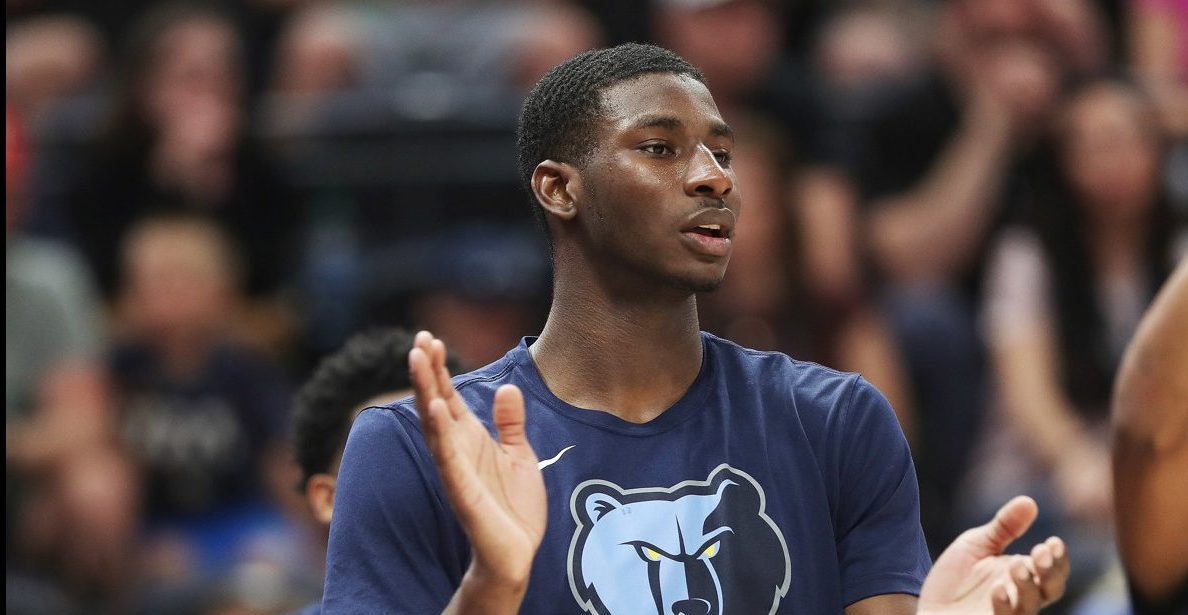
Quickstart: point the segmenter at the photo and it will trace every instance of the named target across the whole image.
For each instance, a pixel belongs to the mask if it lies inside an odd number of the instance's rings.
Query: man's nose
[[[722,199],[734,189],[734,183],[730,174],[720,163],[712,151],[703,146],[698,146],[691,163],[685,185],[686,193],[690,196],[699,196],[717,199]]]

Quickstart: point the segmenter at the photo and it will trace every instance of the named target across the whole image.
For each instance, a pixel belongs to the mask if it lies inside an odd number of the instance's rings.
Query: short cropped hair
[[[582,167],[596,148],[595,125],[602,111],[601,92],[607,87],[644,74],[665,73],[687,76],[703,83],[705,79],[699,70],[673,52],[653,45],[629,43],[614,47],[588,51],[573,57],[549,71],[535,86],[526,99],[520,117],[517,134],[518,160],[522,183],[532,198],[533,208],[539,222],[544,223],[543,212],[532,195],[531,179],[536,165],[545,160],[554,160]]]
[[[348,340],[341,349],[323,359],[309,379],[297,393],[292,418],[292,436],[296,459],[302,471],[301,488],[305,487],[312,475],[329,471],[337,455],[342,451],[355,414],[365,402],[378,396],[412,388],[407,355],[413,346],[414,336],[401,328],[384,328],[357,334]],[[451,360],[446,360],[451,372],[457,373],[457,365]]]

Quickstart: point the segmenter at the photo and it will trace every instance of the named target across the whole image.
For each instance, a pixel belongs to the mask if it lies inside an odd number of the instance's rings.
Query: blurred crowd
[[[1042,505],[1037,534],[1065,536],[1075,565],[1065,613],[1127,613],[1112,540],[1107,408],[1120,355],[1154,292],[1188,250],[1188,4],[1179,0],[338,0],[248,0],[216,2],[9,0],[6,5],[6,608],[9,613],[274,614],[297,608],[320,593],[325,535],[294,488],[301,478],[286,440],[294,390],[321,358],[370,325],[428,328],[446,340],[463,366],[480,367],[540,328],[549,303],[550,258],[515,172],[514,129],[523,95],[546,70],[585,49],[638,39],[671,48],[700,68],[739,140],[734,162],[746,202],[726,283],[700,299],[703,328],[744,344],[863,373],[891,398],[915,453],[927,537],[936,550],[1015,493],[1031,493]]]

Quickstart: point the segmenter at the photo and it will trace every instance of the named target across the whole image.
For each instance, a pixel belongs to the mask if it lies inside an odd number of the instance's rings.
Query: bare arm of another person
[[[1188,519],[1188,494],[1183,487],[1188,468],[1188,261],[1182,262],[1145,316],[1125,356],[1115,386],[1113,405],[1113,462],[1117,534],[1122,557],[1134,587],[1147,599],[1156,601],[1166,598],[1188,579],[1188,537],[1183,520]]]
[[[410,353],[410,368],[416,396],[416,405],[426,440],[452,506],[471,543],[473,558],[461,584],[444,611],[450,614],[478,613],[491,614],[517,613],[526,591],[533,560],[545,532],[547,516],[545,487],[536,456],[526,438],[524,399],[518,388],[508,384],[495,392],[493,415],[499,441],[494,441],[454,388],[445,364],[446,350],[444,343],[423,330],[416,337],[414,349]]]

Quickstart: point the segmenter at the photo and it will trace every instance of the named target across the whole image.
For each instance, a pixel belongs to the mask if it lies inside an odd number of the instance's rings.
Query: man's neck
[[[700,370],[703,352],[698,323],[695,298],[692,293],[666,292],[636,293],[618,293],[589,280],[564,280],[559,277],[555,285],[553,305],[541,336],[531,347],[532,356],[548,388],[561,399],[576,407],[606,411],[630,422],[643,423],[654,419],[681,398],[693,383]]]

